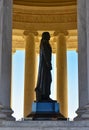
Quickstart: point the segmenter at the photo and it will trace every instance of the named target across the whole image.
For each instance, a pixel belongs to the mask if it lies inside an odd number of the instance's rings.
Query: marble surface
[[[53,130],[51,129],[56,130],[89,130],[89,121],[73,121],[75,122],[71,121],[23,121],[19,122],[21,121],[16,122],[12,121],[0,121],[0,130]]]
[[[12,42],[11,44],[12,38],[12,0],[0,0],[0,119],[4,119],[8,118],[9,120],[10,118],[12,119],[10,120],[15,119],[11,117],[12,111],[10,108],[10,104],[11,88],[11,62],[12,46]]]
[[[78,117],[75,119],[79,120],[84,119],[88,119],[89,121],[89,1],[87,0],[78,0],[78,11],[77,9],[78,15],[78,68],[79,72],[78,70],[79,78],[79,109],[77,111]]]

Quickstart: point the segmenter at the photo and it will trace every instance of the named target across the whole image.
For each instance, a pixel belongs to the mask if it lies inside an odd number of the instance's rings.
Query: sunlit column
[[[11,63],[12,47],[12,43],[11,45],[12,37],[12,0],[0,0],[0,119],[9,120],[14,120],[14,119],[11,115],[13,112],[10,107],[11,90]]]
[[[26,41],[26,45],[25,52],[26,50],[25,55],[25,81],[24,96],[24,115],[25,117],[30,114],[32,105],[32,103],[34,100],[34,95],[35,81],[35,42],[34,35],[33,33],[29,33],[25,35]]]
[[[36,88],[38,77],[38,70],[39,64],[38,66],[39,61],[39,57],[38,59],[39,55],[37,51],[36,50],[35,59],[35,86]],[[34,92],[34,100],[36,100],[36,92]]]
[[[60,33],[58,34],[57,43],[57,50],[56,57],[57,71],[57,99],[60,104],[60,110],[62,114],[66,117],[68,117],[68,98],[67,83],[67,59],[66,50],[67,52],[66,47],[66,38],[64,33]]]

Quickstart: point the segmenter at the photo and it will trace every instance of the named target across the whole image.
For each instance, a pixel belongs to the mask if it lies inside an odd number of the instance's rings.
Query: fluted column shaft
[[[33,33],[29,33],[26,37],[25,35],[26,39],[26,45],[25,52],[26,50],[25,55],[25,82],[24,97],[24,114],[25,118],[29,113],[30,115],[32,104],[32,103],[34,100],[34,95],[35,81],[35,44],[34,37]]]
[[[67,94],[68,96],[67,89],[67,64],[66,49],[66,39],[64,33],[59,33],[57,41],[57,60],[56,58],[57,62],[56,60],[57,66],[57,100],[59,101],[60,105],[60,110],[62,114],[66,117],[68,117],[68,103],[67,99],[68,101],[68,97]]]

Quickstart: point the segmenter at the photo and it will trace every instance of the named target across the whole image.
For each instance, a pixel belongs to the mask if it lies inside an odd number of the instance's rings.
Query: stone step
[[[0,130],[89,130],[89,121],[0,121]]]

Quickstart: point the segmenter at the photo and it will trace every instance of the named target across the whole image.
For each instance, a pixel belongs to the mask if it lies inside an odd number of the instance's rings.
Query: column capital
[[[29,36],[27,35],[33,34],[34,36],[38,36],[38,32],[36,31],[25,30],[23,34],[25,36]]]
[[[59,35],[62,34],[65,36],[68,36],[68,31],[66,30],[62,30],[58,31],[54,31],[54,34],[52,35],[57,36]]]

